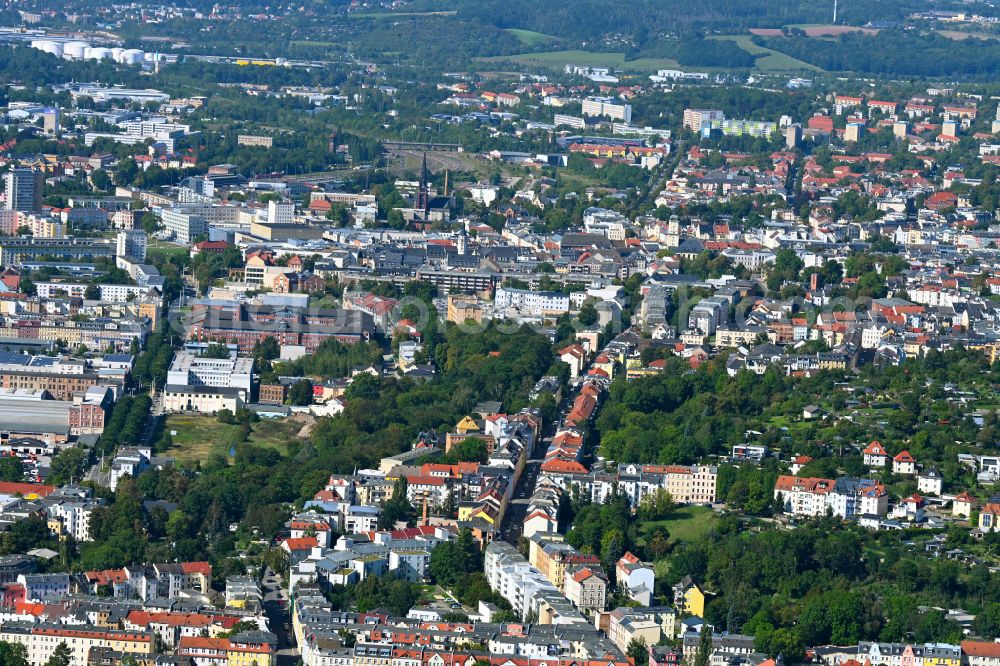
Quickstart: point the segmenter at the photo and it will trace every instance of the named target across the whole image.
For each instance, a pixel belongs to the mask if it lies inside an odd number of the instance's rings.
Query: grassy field
[[[539,32],[521,29],[509,28],[504,30],[513,35],[523,44],[530,46],[534,46],[546,43],[556,38]]]
[[[230,444],[238,435],[240,426],[219,423],[214,416],[189,414],[172,414],[167,417],[165,431],[171,433],[173,446],[163,454],[176,458],[180,462],[191,463],[195,461],[206,461],[213,452],[226,455]]]
[[[802,30],[810,37],[833,37],[852,32],[862,32],[873,35],[877,33],[877,29],[854,26],[823,24],[789,24],[787,28],[794,28]]]
[[[297,433],[302,427],[302,423],[288,419],[263,419],[254,425],[250,439],[251,443],[262,447],[276,449],[284,455],[287,451],[287,443],[297,438]]]
[[[595,67],[606,67],[635,72],[653,72],[659,69],[677,68],[678,64],[675,60],[663,58],[645,58],[629,61],[625,61],[625,54],[621,52],[606,53],[602,52],[591,52],[578,50],[562,50],[558,51],[527,53],[514,56],[499,56],[481,59],[485,61],[510,61],[531,66],[540,66],[561,69],[568,64]]]
[[[642,523],[642,531],[645,536],[650,534],[658,527],[665,527],[670,535],[669,542],[676,543],[680,541],[691,542],[700,540],[705,537],[718,519],[718,515],[710,508],[702,506],[682,506],[677,508],[671,518],[665,520]]]
[[[295,40],[290,41],[290,46],[323,48],[330,48],[342,45],[335,42],[327,41],[296,40]]]
[[[190,248],[185,245],[179,245],[150,237],[148,241],[147,252],[153,254],[158,253],[166,255],[185,255],[190,252]]]
[[[711,38],[716,39],[723,39],[733,41],[744,50],[757,58],[755,65],[758,70],[765,71],[809,70],[820,72],[819,68],[771,49],[755,44],[750,35],[724,35]]]
[[[214,416],[194,414],[172,414],[167,417],[165,428],[167,432],[177,432],[172,437],[173,446],[164,453],[184,463],[205,462],[213,453],[228,456],[232,444],[239,440],[240,426],[220,423]],[[287,443],[295,439],[302,424],[297,422],[285,419],[264,419],[255,424],[249,441],[258,446],[275,449],[284,455],[287,451]]]

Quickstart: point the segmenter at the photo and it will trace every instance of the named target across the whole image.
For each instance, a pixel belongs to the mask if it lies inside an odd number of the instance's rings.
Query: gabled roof
[[[888,456],[888,454],[884,447],[877,440],[873,440],[864,450],[863,453],[866,455],[873,455]]]

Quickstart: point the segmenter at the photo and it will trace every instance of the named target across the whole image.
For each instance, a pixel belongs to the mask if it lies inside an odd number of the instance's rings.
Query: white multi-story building
[[[290,202],[276,201],[273,200],[268,202],[267,222],[270,224],[292,224],[294,221],[294,204]]]
[[[593,497],[601,497],[600,502],[612,492],[614,486],[628,497],[632,506],[638,506],[647,495],[655,494],[658,489],[666,490],[675,502],[687,504],[710,504],[716,501],[717,467],[705,465],[649,465],[623,464],[618,467],[617,478],[611,477],[606,479],[595,475]]]
[[[502,596],[511,604],[512,608],[522,619],[533,613],[540,618],[544,617],[552,624],[590,624],[573,605],[543,573],[527,562],[514,546],[502,541],[492,541],[485,551],[484,569],[487,580],[493,590]]]
[[[204,386],[241,389],[249,393],[251,388],[254,360],[247,357],[212,358],[200,357],[188,352],[181,351],[176,354],[168,371],[167,385]]]
[[[146,232],[140,229],[126,229],[118,232],[117,236],[116,255],[121,256],[130,257],[140,262],[145,260],[147,249],[147,237]]]
[[[165,230],[169,232],[176,243],[189,244],[197,237],[207,233],[207,221],[199,214],[180,210],[168,209],[161,212],[161,221]]]
[[[191,239],[207,233],[209,224],[239,224],[241,209],[235,206],[219,206],[196,204],[181,204],[168,208],[161,208],[158,212],[165,229],[173,234],[174,240],[179,243],[190,243]]]
[[[111,470],[109,480],[109,486],[112,491],[116,490],[118,483],[123,477],[128,476],[134,479],[150,467],[150,459],[153,453],[149,447],[128,447],[120,449],[111,464]]]
[[[50,519],[56,519],[60,521],[63,533],[70,535],[78,542],[91,541],[92,537],[90,531],[90,519],[93,512],[100,504],[94,501],[82,499],[62,501],[47,507],[47,513]]]
[[[693,132],[700,132],[703,125],[715,121],[721,121],[725,119],[724,111],[714,109],[695,109],[689,108],[684,110],[682,123],[685,128],[689,129]]]
[[[535,291],[502,287],[497,289],[494,301],[494,311],[496,317],[503,317],[508,309],[516,310],[519,314],[536,317],[551,316],[557,316],[568,312],[570,307],[570,296],[559,292]]]
[[[17,583],[25,589],[25,601],[37,602],[51,595],[68,595],[70,591],[70,578],[68,574],[62,573],[46,573],[44,574],[20,574],[17,579]]]
[[[102,284],[97,286],[100,292],[99,299],[106,303],[122,303],[143,298],[149,295],[151,289],[149,286],[131,285]],[[87,288],[92,285],[77,283],[48,282],[36,283],[38,297],[43,298],[84,298]]]
[[[602,97],[591,97],[583,100],[582,105],[582,114],[585,116],[600,116],[607,117],[627,123],[631,123],[632,113],[632,106],[628,104],[618,103],[612,98]]]
[[[785,513],[803,516],[824,516],[828,510],[834,515],[846,519],[853,519],[864,515],[885,516],[888,509],[888,495],[884,485],[870,479],[843,477],[837,480],[829,479],[781,475],[777,480],[774,490],[774,498],[782,500]]]

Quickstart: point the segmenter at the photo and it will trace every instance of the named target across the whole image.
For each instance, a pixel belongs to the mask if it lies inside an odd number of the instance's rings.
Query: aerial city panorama
[[[996,0],[12,0],[0,0],[0,666],[1000,666],[1000,2]]]

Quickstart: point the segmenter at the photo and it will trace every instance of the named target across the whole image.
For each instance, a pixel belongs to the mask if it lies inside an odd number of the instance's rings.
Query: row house
[[[962,662],[962,649],[958,646],[941,643],[913,644],[895,643],[876,643],[862,642],[858,644],[857,659],[862,663],[869,663],[873,666],[960,666]]]
[[[826,515],[828,509],[833,515],[846,519],[853,519],[863,515],[885,516],[888,509],[888,496],[885,486],[872,480],[849,477],[842,477],[836,480],[830,479],[781,475],[776,482],[774,490],[774,498],[782,502],[784,512],[792,515],[814,517]]]

